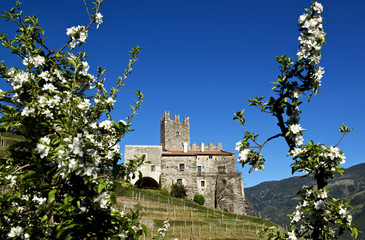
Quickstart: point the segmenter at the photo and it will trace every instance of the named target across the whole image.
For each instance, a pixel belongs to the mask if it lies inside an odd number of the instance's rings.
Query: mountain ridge
[[[301,200],[297,193],[303,185],[311,186],[315,184],[315,182],[310,176],[296,176],[285,179],[272,181],[267,181],[245,189],[245,194],[248,200],[252,202],[254,215],[263,217],[282,226],[286,226],[290,220],[287,215],[295,211],[295,207]],[[332,197],[338,198],[340,197],[349,201],[353,208],[352,212],[353,216],[353,221],[357,224],[360,229],[365,230],[365,162],[345,169],[343,176],[337,174],[334,179],[330,179],[327,186]],[[363,232],[358,239],[365,239],[365,235]],[[344,239],[350,239],[346,235]]]

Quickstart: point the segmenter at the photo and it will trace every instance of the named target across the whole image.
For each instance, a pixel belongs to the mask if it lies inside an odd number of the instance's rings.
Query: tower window
[[[183,183],[182,179],[177,179],[176,183],[179,184],[183,184]]]
[[[212,156],[209,156],[210,161],[212,158],[213,160]]]
[[[157,169],[155,169],[155,165],[151,165],[151,172],[153,172]]]
[[[205,181],[201,181],[201,187],[205,187]]]
[[[180,134],[178,130],[176,133],[176,136],[179,136]]]
[[[184,171],[185,169],[185,165],[186,164],[183,163],[179,164],[179,169],[180,171]]]
[[[198,174],[199,175],[201,175],[202,171],[202,166],[197,166]]]

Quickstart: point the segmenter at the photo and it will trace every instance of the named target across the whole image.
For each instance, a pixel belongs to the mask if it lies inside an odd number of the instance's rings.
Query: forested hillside
[[[245,190],[246,197],[251,201],[253,205],[254,215],[260,216],[272,221],[284,227],[289,221],[289,219],[286,215],[293,212],[300,199],[296,194],[303,184],[309,186],[315,184],[310,177],[292,177],[285,180],[265,182],[253,187],[247,188]],[[363,163],[346,169],[343,176],[338,175],[330,181],[328,187],[332,196],[336,198],[340,197],[349,200],[354,209],[352,210],[353,216],[353,221],[357,223],[361,230],[365,231],[365,164]],[[365,234],[360,234],[359,239],[365,239]]]

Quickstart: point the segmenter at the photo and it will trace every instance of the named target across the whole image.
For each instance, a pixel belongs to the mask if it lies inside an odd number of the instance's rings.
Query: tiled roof
[[[199,151],[189,151],[185,152],[180,150],[167,150],[162,152],[162,156],[187,156],[206,155],[221,155],[230,156],[234,155],[234,153],[222,150],[208,150],[203,152]]]

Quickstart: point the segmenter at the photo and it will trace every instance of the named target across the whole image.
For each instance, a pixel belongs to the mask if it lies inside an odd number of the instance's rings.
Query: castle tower
[[[175,115],[173,120],[170,119],[170,112],[165,112],[161,119],[161,129],[160,134],[161,132],[160,142],[163,151],[168,150],[179,150],[184,151],[184,146],[187,146],[186,150],[190,150],[190,137],[189,118],[184,117],[184,121],[180,123],[179,115]]]

